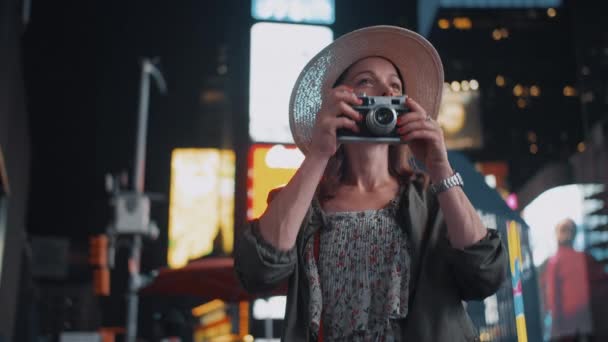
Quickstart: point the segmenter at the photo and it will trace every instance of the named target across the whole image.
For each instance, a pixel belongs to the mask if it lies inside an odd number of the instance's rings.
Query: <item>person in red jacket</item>
[[[600,279],[606,277],[600,264],[587,254],[574,249],[573,244],[576,233],[576,223],[570,219],[564,219],[557,224],[555,231],[558,244],[557,252],[547,260],[544,271],[541,276],[541,283],[545,312],[551,323],[550,337],[554,341],[578,341],[593,334],[591,310],[591,284]]]

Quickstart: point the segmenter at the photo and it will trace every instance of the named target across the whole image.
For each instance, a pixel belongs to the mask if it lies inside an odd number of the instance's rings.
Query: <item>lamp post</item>
[[[142,245],[142,237],[148,237],[154,239],[158,236],[159,230],[155,223],[150,220],[150,209],[151,195],[144,192],[145,177],[146,145],[150,91],[150,80],[153,79],[161,93],[166,93],[166,83],[157,65],[157,60],[144,58],[141,65],[141,72],[137,134],[135,150],[135,162],[132,180],[133,189],[124,191],[121,187],[127,181],[118,177],[107,176],[106,187],[108,191],[112,193],[111,204],[114,208],[114,220],[108,228],[109,242],[108,250],[109,264],[113,268],[117,237],[124,235],[129,236],[131,240],[128,264],[129,282],[127,296],[126,334],[126,342],[135,342],[137,334],[138,310],[138,291],[150,281],[150,277],[140,274],[140,260]]]

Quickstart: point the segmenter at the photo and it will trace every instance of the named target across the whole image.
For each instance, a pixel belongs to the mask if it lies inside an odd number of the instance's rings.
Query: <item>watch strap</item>
[[[453,175],[440,181],[441,182],[435,183],[430,185],[430,190],[432,194],[436,195],[445,191],[453,187],[458,186],[463,187],[464,183],[461,175],[456,171]]]

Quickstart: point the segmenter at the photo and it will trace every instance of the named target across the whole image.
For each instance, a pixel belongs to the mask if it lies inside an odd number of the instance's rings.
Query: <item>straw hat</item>
[[[306,154],[311,137],[316,115],[320,108],[323,96],[331,89],[338,78],[350,65],[365,57],[379,56],[390,60],[398,69],[403,78],[406,95],[417,101],[433,119],[437,118],[441,98],[444,79],[443,68],[439,55],[433,46],[422,36],[412,31],[400,27],[390,26],[374,26],[357,30],[344,35],[337,39],[312,58],[301,72],[293,88],[289,104],[290,127],[295,143],[304,154]]]

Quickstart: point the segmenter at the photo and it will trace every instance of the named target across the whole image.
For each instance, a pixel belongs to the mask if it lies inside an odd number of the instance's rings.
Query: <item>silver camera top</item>
[[[361,94],[357,97],[363,101],[362,105],[358,106],[353,106],[353,108],[358,109],[373,108],[371,107],[384,106],[395,107],[395,109],[407,110],[405,103],[408,95],[394,96],[368,96],[364,93]]]

